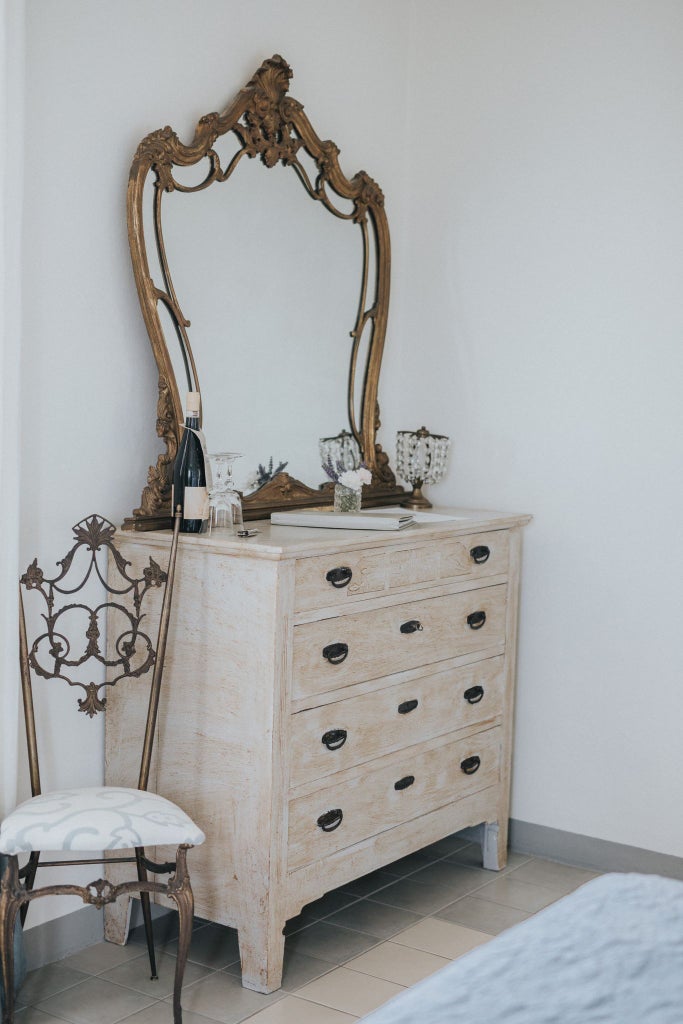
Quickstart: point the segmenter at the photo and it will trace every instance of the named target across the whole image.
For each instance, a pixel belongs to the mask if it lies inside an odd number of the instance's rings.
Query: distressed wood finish
[[[343,606],[362,598],[403,591],[459,579],[474,579],[507,573],[508,557],[508,532],[480,533],[446,541],[441,546],[428,545],[412,546],[407,540],[404,547],[388,552],[381,547],[367,551],[355,552],[340,562],[329,555],[302,560],[297,564],[295,606],[297,612],[329,606]],[[349,569],[351,576],[348,585],[335,587],[326,577],[337,568]],[[486,559],[477,563],[476,557]]]
[[[412,746],[437,736],[500,719],[503,705],[504,658],[496,657],[464,668],[448,669],[389,687],[300,712],[291,718],[291,757],[290,785],[294,787],[372,760],[386,753]],[[324,742],[325,735],[342,730],[347,734],[340,747],[328,739],[329,747]],[[481,687],[482,697],[473,696],[477,703],[469,703],[464,695],[475,687]]]
[[[193,853],[193,885],[198,915],[238,929],[245,987],[270,992],[280,985],[285,921],[327,891],[462,828],[482,823],[487,827],[484,854],[490,867],[505,864],[521,525],[529,518],[457,510],[458,520],[418,526],[400,535],[275,527],[259,521],[257,538],[182,537],[181,541],[154,771],[156,791],[184,805],[207,834],[207,842]],[[107,779],[113,783],[126,778],[131,726],[124,705],[111,697],[106,725]],[[337,599],[326,582],[316,606],[308,584],[318,588],[322,566],[375,565],[372,589]],[[319,652],[320,640],[335,640],[341,626],[358,646],[352,670],[326,664]],[[168,547],[167,534],[127,534],[124,552],[136,567],[142,548]],[[453,571],[454,553],[493,539],[489,567],[458,561],[463,573]],[[316,823],[323,813],[343,807],[343,824],[326,834]],[[328,750],[321,741],[324,732],[343,728],[348,734],[338,750]],[[108,916],[108,937],[123,940],[126,920]],[[466,626],[467,613],[486,609],[487,623],[479,630]],[[426,623],[422,631],[401,635],[399,625],[412,617]],[[471,776],[461,771],[460,762],[476,754],[483,762]],[[462,695],[476,685],[484,690],[472,705]],[[416,781],[396,791],[393,784],[410,774]],[[398,705],[416,699],[418,706],[400,715]],[[320,667],[308,661],[311,637]],[[377,629],[388,629],[386,643],[377,644]]]
[[[505,639],[506,613],[506,585],[500,585],[446,596],[428,597],[372,611],[355,611],[350,614],[296,626],[294,636],[294,696],[301,697],[340,688],[364,679],[382,676],[404,669],[432,663],[460,654],[482,650]],[[348,653],[341,663],[336,664],[325,658],[323,651],[340,642],[348,646]],[[468,624],[468,617],[479,614],[487,616],[482,626],[475,628]],[[409,623],[419,623],[420,628],[413,632],[400,632]]]
[[[346,849],[368,838],[444,805],[456,801],[495,784],[500,774],[501,729],[494,728],[454,742],[447,738],[441,738],[396,752],[355,770],[353,776],[338,781],[336,776],[324,787],[307,796],[292,798],[289,809],[288,869],[293,871],[311,862],[320,861],[341,849]],[[335,811],[341,823],[331,831],[325,831],[318,823],[323,814]],[[482,762],[474,774],[466,774],[460,763],[476,757]]]

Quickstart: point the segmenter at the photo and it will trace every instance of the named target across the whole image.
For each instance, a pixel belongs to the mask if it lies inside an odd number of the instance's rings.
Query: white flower
[[[341,474],[338,479],[338,483],[353,490],[360,490],[363,484],[367,484],[371,483],[372,477],[370,471],[364,467],[356,470],[348,470]]]

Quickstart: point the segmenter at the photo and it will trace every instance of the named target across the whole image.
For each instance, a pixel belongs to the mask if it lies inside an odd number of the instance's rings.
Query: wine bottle
[[[187,397],[185,426],[176,458],[174,468],[172,492],[172,508],[182,505],[181,533],[200,533],[208,516],[208,496],[205,457],[199,428],[200,422],[200,392],[188,392]]]

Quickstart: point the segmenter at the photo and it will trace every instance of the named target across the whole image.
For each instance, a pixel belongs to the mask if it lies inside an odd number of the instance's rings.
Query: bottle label
[[[208,492],[206,487],[192,487],[186,486],[184,490],[184,495],[183,518],[193,520],[208,520],[209,506]]]
[[[186,415],[190,417],[199,417],[201,403],[200,392],[187,392],[185,410],[186,408]]]

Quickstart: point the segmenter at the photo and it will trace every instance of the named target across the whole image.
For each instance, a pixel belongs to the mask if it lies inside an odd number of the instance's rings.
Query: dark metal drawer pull
[[[474,755],[463,760],[460,765],[461,769],[465,774],[470,775],[474,774],[479,769],[481,762],[480,756]]]
[[[476,630],[482,628],[486,621],[486,611],[477,611],[470,613],[467,617],[467,623],[471,629]]]
[[[336,665],[342,663],[348,655],[349,649],[348,644],[344,643],[336,643],[325,646],[322,651],[322,656],[331,664]]]
[[[423,630],[423,627],[419,620],[410,620],[400,625],[400,632],[404,634],[408,634]]]
[[[407,714],[411,712],[418,707],[418,703],[419,703],[417,699],[412,699],[401,703],[398,707],[398,713],[403,715]]]
[[[342,747],[346,741],[347,737],[347,731],[343,729],[332,729],[323,734],[321,741],[329,750],[336,750]]]
[[[476,564],[482,564],[486,562],[490,556],[490,550],[488,546],[482,545],[473,547],[470,551],[470,556]]]
[[[484,693],[484,688],[480,685],[475,685],[464,691],[463,697],[469,704],[477,704],[483,699]]]
[[[341,566],[332,569],[326,573],[325,579],[335,588],[340,589],[346,587],[351,581],[353,574],[352,569],[347,566]]]
[[[414,783],[415,779],[414,775],[408,775],[397,781],[394,785],[394,790],[403,790],[409,787]]]
[[[335,830],[342,823],[343,817],[343,813],[342,809],[331,809],[321,815],[317,820],[317,825],[325,832],[330,832]]]

